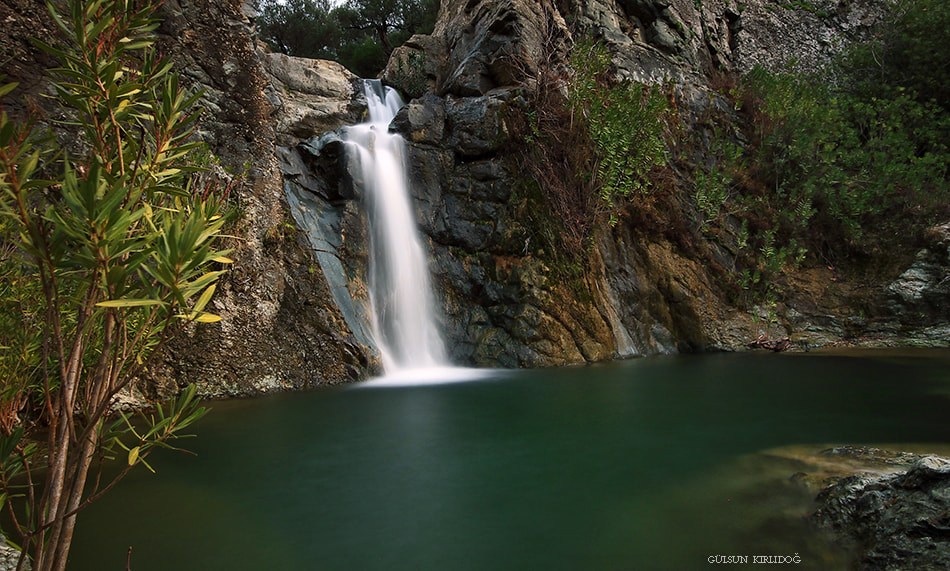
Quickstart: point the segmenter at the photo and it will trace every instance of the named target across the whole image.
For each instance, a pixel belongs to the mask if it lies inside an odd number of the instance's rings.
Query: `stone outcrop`
[[[358,78],[338,63],[329,61],[298,58],[276,53],[267,53],[262,56],[264,67],[272,79],[265,92],[269,102],[277,109],[276,139],[277,145],[292,145],[319,133],[331,131],[344,125],[358,123],[366,106],[357,104],[357,91]]]
[[[445,315],[444,327],[454,359],[460,363],[497,366],[544,366],[645,354],[741,348],[759,336],[793,337],[799,347],[819,346],[869,332],[868,322],[839,311],[850,302],[849,293],[839,294],[831,304],[812,303],[812,291],[777,307],[739,311],[715,285],[710,265],[722,272],[736,264],[728,251],[710,244],[708,252],[689,252],[663,236],[650,235],[633,222],[600,231],[581,272],[560,266],[535,243],[522,208],[529,177],[513,158],[517,137],[512,131],[511,114],[528,111],[526,95],[536,88],[539,76],[563,64],[574,41],[588,37],[604,42],[610,49],[618,77],[649,83],[674,83],[686,128],[702,141],[710,138],[709,114],[729,115],[729,106],[706,85],[715,71],[747,71],[757,64],[779,69],[792,58],[813,63],[833,52],[840,43],[862,35],[875,21],[874,2],[827,2],[809,7],[777,6],[763,3],[589,0],[536,2],[476,0],[444,3],[433,35],[414,37],[395,52],[381,78],[412,98],[391,126],[410,142],[409,165],[417,216],[430,245],[433,272]],[[366,331],[365,222],[360,215],[354,170],[342,153],[338,135],[327,135],[281,148],[282,166],[295,217],[305,227],[351,330]]]
[[[919,251],[911,266],[886,288],[889,308],[905,330],[904,335],[910,343],[925,346],[945,345],[950,344],[950,263],[950,223],[931,228],[925,235],[928,244]]]
[[[777,308],[740,311],[713,285],[722,281],[714,274],[736,266],[730,252],[711,243],[704,252],[690,251],[664,236],[646,232],[633,221],[599,231],[582,277],[573,277],[571,287],[552,287],[564,277],[537,251],[515,205],[527,175],[511,160],[510,112],[527,111],[522,95],[537,87],[538,77],[562,66],[573,43],[588,37],[608,46],[618,78],[674,86],[684,127],[700,142],[711,139],[710,114],[728,116],[731,108],[707,85],[715,72],[746,72],[756,64],[778,69],[793,59],[813,64],[868,30],[880,13],[873,2],[827,2],[795,7],[756,2],[665,0],[593,0],[526,2],[476,1],[445,3],[432,36],[416,36],[392,57],[382,78],[417,98],[392,126],[411,141],[412,168],[423,231],[431,238],[441,290],[445,292],[450,336],[460,358],[478,363],[552,364],[614,356],[717,349],[738,349],[757,336],[796,337],[802,346],[827,344],[868,331],[866,322],[855,323],[836,309],[809,303],[810,295]],[[574,308],[574,317],[560,315],[558,308]],[[571,343],[563,331],[576,332]]]
[[[917,460],[907,471],[883,476],[854,475],[842,479],[819,494],[817,511],[811,516],[811,521],[821,528],[828,530],[840,537],[843,542],[858,553],[858,568],[869,571],[898,569],[935,570],[950,569],[950,460],[933,455]]]
[[[740,2],[730,0],[545,0],[480,0],[445,2],[432,36],[416,36],[395,52],[382,78],[414,96],[421,95],[420,86],[437,93],[464,96],[484,95],[493,88],[529,84],[543,66],[563,61],[573,42],[587,38],[605,43],[611,52],[619,76],[644,83],[681,82],[690,77],[703,84],[714,71],[749,72],[756,64],[775,69],[792,62],[808,66],[821,62],[845,44],[863,36],[881,19],[880,1],[872,0],[843,1],[827,0],[806,3]]]
[[[5,544],[5,538],[0,534],[0,571],[16,571],[21,552]],[[31,568],[29,561],[24,568],[28,570]]]
[[[676,254],[667,243],[646,244],[644,248],[630,248],[639,238],[627,228],[618,228],[591,249],[587,274],[556,266],[535,243],[518,207],[526,180],[510,157],[509,108],[523,104],[516,89],[498,89],[485,96],[467,97],[427,95],[410,102],[395,118],[392,128],[402,133],[410,145],[408,168],[421,230],[429,237],[434,281],[444,309],[444,329],[455,362],[487,366],[543,366],[603,360],[616,357],[710,349],[721,342],[705,329],[721,330],[724,309],[713,302],[718,294],[705,284],[705,274],[698,263]],[[359,189],[351,184],[358,175],[341,150],[340,135],[331,133],[284,150],[283,168],[291,202],[302,205],[294,213],[302,223],[307,217],[313,245],[324,259],[324,269],[330,276],[342,276],[349,289],[334,289],[352,322],[365,324],[365,225],[357,204]],[[738,345],[746,338],[737,333],[728,339]]]
[[[243,215],[235,228],[233,263],[212,304],[223,320],[215,326],[196,328],[172,346],[157,377],[182,382],[197,382],[205,394],[244,394],[355,380],[365,375],[371,354],[348,327],[331,294],[332,286],[316,268],[315,254],[288,214],[276,146],[280,140],[298,140],[351,121],[359,116],[352,76],[335,63],[297,60],[267,53],[255,39],[252,8],[241,2],[210,3],[179,0],[162,5],[161,49],[172,55],[184,79],[205,92],[205,111],[199,134],[226,166],[239,171],[250,166],[237,190],[237,205]]]

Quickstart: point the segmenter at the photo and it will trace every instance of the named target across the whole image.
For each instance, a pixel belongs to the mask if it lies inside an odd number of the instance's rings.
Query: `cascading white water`
[[[348,152],[355,153],[358,158],[362,175],[363,195],[370,226],[369,282],[373,329],[387,375],[409,369],[429,368],[447,365],[444,346],[438,329],[424,247],[420,239],[414,218],[405,166],[405,143],[401,136],[389,133],[389,124],[403,104],[396,90],[383,86],[379,80],[364,80],[364,90],[369,110],[369,121],[349,128],[347,138]]]

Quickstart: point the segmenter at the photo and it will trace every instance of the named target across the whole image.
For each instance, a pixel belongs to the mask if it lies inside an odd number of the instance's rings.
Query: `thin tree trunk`
[[[93,430],[82,444],[81,454],[72,485],[66,508],[63,513],[64,519],[61,532],[58,538],[50,569],[54,571],[65,571],[67,559],[76,522],[78,516],[77,511],[82,499],[88,473],[97,443],[99,431]]]
[[[44,555],[38,558],[37,571],[64,571],[76,521],[78,509],[81,503],[89,470],[99,438],[99,427],[89,424],[81,433],[81,441],[74,443],[79,452],[71,466],[67,464],[68,455],[56,448],[57,464],[64,468],[53,474],[58,492],[56,497],[51,497],[48,505],[55,510],[47,521],[53,523],[48,534],[41,534],[42,541],[37,547]],[[71,377],[60,394],[61,415],[72,418],[75,399],[82,385],[86,392],[87,418],[91,411],[103,410],[99,406],[111,398],[110,388],[112,373],[110,356],[114,345],[115,315],[108,311],[103,327],[103,343],[101,356],[93,370],[87,373],[86,382],[81,384],[81,362],[67,370]],[[61,423],[56,439],[63,450],[69,450],[77,431],[68,423]],[[86,344],[79,342],[80,347]]]
[[[388,37],[388,27],[384,25],[377,25],[376,28],[377,34],[384,52],[387,58],[392,55],[393,49]]]

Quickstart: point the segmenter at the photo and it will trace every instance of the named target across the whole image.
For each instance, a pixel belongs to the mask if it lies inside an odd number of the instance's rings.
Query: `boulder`
[[[449,134],[449,147],[466,158],[482,157],[497,152],[508,139],[508,132],[505,119],[507,93],[487,96],[446,99],[445,112]]]
[[[359,87],[359,79],[337,62],[293,57],[284,54],[268,53],[263,56],[264,67],[271,77],[271,90],[268,95],[277,112],[276,132],[278,145],[288,146],[342,126],[359,122],[366,105]]]
[[[950,569],[950,463],[950,459],[928,455],[916,461],[908,471],[882,476],[855,475],[844,478],[821,492],[817,499],[819,507],[810,518],[820,528],[831,531],[858,553],[858,568],[868,571],[910,569],[929,571]]]
[[[950,223],[932,227],[926,234],[928,245],[919,251],[913,264],[886,288],[889,308],[903,322],[916,327],[945,323],[950,317]]]
[[[21,552],[18,550],[5,544],[5,538],[0,534],[0,571],[14,571],[17,569],[17,565]],[[32,568],[29,561],[28,560],[24,568],[28,571]]]
[[[421,95],[420,88],[425,88],[440,95],[481,96],[496,88],[518,86],[534,77],[540,68],[566,54],[569,35],[566,24],[551,0],[478,0],[445,2],[432,35],[414,37],[404,47],[395,51],[382,77],[411,96]]]
[[[230,172],[245,173],[230,193],[229,206],[242,214],[232,233],[238,236],[227,245],[235,262],[221,280],[212,304],[222,322],[188,329],[172,342],[152,369],[151,397],[174,393],[179,383],[196,383],[204,396],[246,395],[356,380],[366,375],[373,356],[350,328],[333,298],[333,286],[319,269],[318,258],[290,216],[277,141],[292,144],[358,119],[363,105],[350,74],[334,63],[303,60],[268,53],[256,39],[252,11],[243,3],[212,3],[176,0],[160,6],[159,48],[173,59],[187,89],[204,89],[203,107],[197,133]]]
[[[437,93],[444,80],[444,75],[448,60],[448,54],[444,38],[427,35],[415,35],[394,50],[386,67],[380,77],[385,83],[395,87],[410,98],[420,97],[427,93]]]

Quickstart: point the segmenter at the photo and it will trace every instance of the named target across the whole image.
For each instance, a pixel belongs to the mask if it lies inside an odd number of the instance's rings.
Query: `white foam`
[[[476,381],[491,378],[497,378],[505,371],[498,369],[487,369],[438,366],[440,367],[431,367],[404,369],[354,385],[355,387],[370,388],[400,387],[445,384]]]

